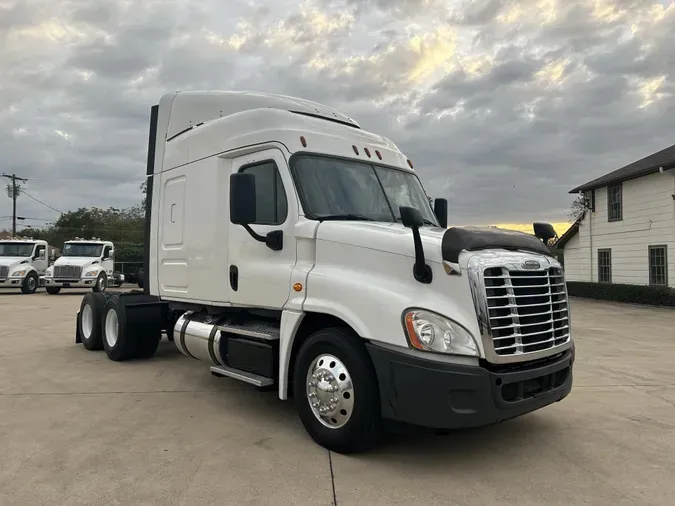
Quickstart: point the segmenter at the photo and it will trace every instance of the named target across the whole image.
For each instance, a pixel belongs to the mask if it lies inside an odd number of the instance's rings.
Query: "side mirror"
[[[235,173],[230,175],[230,220],[233,224],[242,225],[248,225],[256,222],[256,204],[255,181],[255,175],[248,173]]]
[[[45,260],[46,256],[46,253],[44,249],[42,251],[41,249],[39,253],[38,254],[38,259],[41,260]]]
[[[402,223],[406,228],[418,228],[424,226],[424,220],[421,213],[418,209],[411,207],[401,206],[399,209],[401,217]]]
[[[415,254],[415,262],[413,266],[413,274],[415,279],[419,282],[426,284],[431,283],[433,277],[431,268],[426,263],[424,251],[419,229],[424,224],[424,220],[420,211],[415,208],[405,206],[401,206],[399,209],[403,225],[408,228],[412,229]]]
[[[537,238],[541,240],[547,245],[548,241],[556,237],[557,235],[553,226],[549,223],[539,222],[535,222],[533,225],[534,234]]]
[[[434,212],[439,222],[441,228],[447,228],[448,220],[448,203],[447,199],[441,198],[437,198],[434,202]]]

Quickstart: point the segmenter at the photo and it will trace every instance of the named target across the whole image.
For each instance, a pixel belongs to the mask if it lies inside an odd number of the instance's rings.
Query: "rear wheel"
[[[106,302],[103,311],[102,333],[104,349],[109,359],[115,361],[122,361],[127,360],[133,357],[135,350],[135,344],[132,338],[127,333],[125,314],[119,300],[119,294],[111,294]]]
[[[51,287],[46,287],[46,290],[48,294],[52,295],[59,294],[61,290],[61,287],[53,287],[49,286]]]
[[[30,272],[25,278],[22,285],[21,290],[23,294],[31,294],[35,293],[39,285],[39,280],[38,276],[36,272]]]
[[[368,353],[360,338],[347,328],[327,328],[316,332],[305,341],[298,352],[293,373],[293,384],[296,409],[306,430],[319,445],[338,453],[353,453],[367,450],[379,441],[382,423],[378,382]]]
[[[110,293],[106,295],[107,300],[103,309],[102,334],[103,346],[109,359],[116,361],[122,361],[135,358],[142,359],[150,358],[156,351],[161,339],[161,329],[154,323],[146,324],[137,322],[130,326],[127,323],[125,310],[118,293]]]
[[[82,343],[86,349],[91,351],[103,349],[101,321],[106,300],[106,295],[98,293],[86,293],[82,300],[80,308],[80,332]]]

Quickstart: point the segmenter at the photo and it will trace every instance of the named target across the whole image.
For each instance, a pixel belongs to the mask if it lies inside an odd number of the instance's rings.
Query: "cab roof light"
[[[366,154],[370,159],[371,155],[371,154],[368,148],[366,148],[368,147],[364,148],[364,150]]]
[[[353,145],[352,147],[354,152],[355,152],[356,155],[359,155],[359,152],[357,147],[355,146],[357,145]]]
[[[412,170],[413,168],[413,164],[410,159],[407,159],[407,163]]]
[[[300,140],[303,147],[307,147],[307,142],[304,136],[300,136]]]
[[[375,150],[375,152],[377,156],[380,160],[382,160],[382,156],[380,152],[378,151],[380,150]]]

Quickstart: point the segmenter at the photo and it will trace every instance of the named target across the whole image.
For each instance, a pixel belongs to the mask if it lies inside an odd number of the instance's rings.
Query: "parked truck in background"
[[[34,294],[40,285],[40,279],[48,267],[50,247],[46,241],[29,238],[22,237],[18,238],[0,240],[0,288],[10,288],[21,289],[22,294]]]
[[[216,91],[167,93],[151,110],[147,173],[147,192],[143,292],[85,294],[77,314],[76,341],[90,350],[103,349],[112,361],[152,357],[164,331],[184,355],[206,362],[214,376],[233,378],[263,388],[276,388],[280,399],[292,398],[305,429],[318,444],[336,452],[357,452],[377,443],[384,419],[442,430],[487,425],[534,411],[567,397],[572,387],[574,352],[564,272],[544,244],[553,227],[538,223],[534,235],[487,228],[447,228],[447,201],[437,198],[432,207],[411,162],[389,138],[363,130],[356,121],[329,107],[305,100],[272,94]]]
[[[109,241],[102,240],[98,238],[84,239],[76,238],[64,243],[61,255],[46,271],[44,277],[44,284],[48,294],[58,294],[64,288],[90,288],[95,292],[104,292],[109,286],[120,286],[124,280],[121,274],[114,272],[114,244]]]

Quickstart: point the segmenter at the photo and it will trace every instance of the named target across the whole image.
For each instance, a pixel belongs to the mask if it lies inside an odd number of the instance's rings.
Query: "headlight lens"
[[[26,270],[20,270],[12,273],[12,277],[14,277],[25,276],[26,272]]]
[[[456,322],[431,312],[422,310],[411,310],[405,314],[404,320],[405,324],[405,329],[411,344],[415,348],[420,350],[459,355],[472,356],[479,356],[477,344],[470,332]]]
[[[86,273],[85,276],[90,277],[94,277],[98,275],[98,271],[97,270],[93,270]]]

